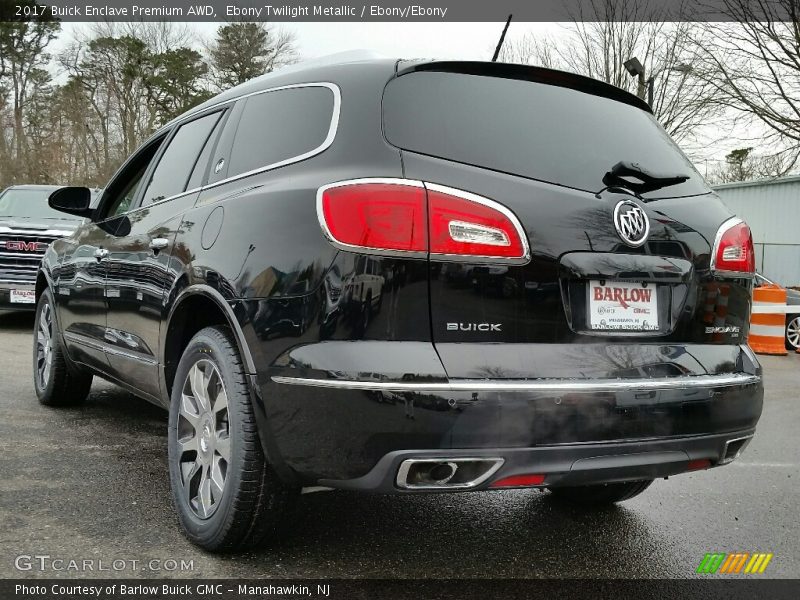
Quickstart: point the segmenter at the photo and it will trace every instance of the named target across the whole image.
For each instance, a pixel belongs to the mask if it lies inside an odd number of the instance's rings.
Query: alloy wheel
[[[50,378],[50,373],[52,365],[52,357],[53,353],[52,348],[53,328],[52,309],[49,303],[44,302],[40,313],[36,338],[37,356],[37,376],[40,389],[46,389]]]
[[[184,500],[195,515],[202,519],[207,519],[216,511],[224,494],[231,451],[227,393],[219,371],[212,361],[202,358],[192,366],[183,385],[177,428],[176,442]]]
[[[797,316],[790,321],[787,325],[786,330],[786,336],[788,343],[796,349],[800,348],[800,316]]]

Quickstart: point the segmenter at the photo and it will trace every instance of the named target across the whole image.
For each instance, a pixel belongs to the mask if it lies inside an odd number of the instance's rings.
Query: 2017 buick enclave
[[[71,236],[50,245],[38,274],[34,374],[36,392],[43,405],[68,405],[85,399],[95,374],[169,410],[169,467],[174,503],[189,539],[210,550],[244,548],[278,536],[299,491],[332,488],[398,494],[542,487],[564,502],[607,503],[631,498],[659,478],[730,463],[751,439],[762,410],[761,366],[746,344],[755,258],[749,228],[727,210],[637,97],[593,79],[545,69],[494,63],[349,58],[277,71],[223,93],[160,129],[121,167],[92,211],[86,188],[61,188],[49,198],[52,207],[90,220]],[[710,291],[727,302],[708,320],[706,301]]]

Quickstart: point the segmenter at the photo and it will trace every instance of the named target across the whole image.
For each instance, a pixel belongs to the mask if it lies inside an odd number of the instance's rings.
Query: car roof
[[[399,58],[387,58],[373,52],[363,51],[350,51],[331,55],[280,68],[224,91],[173,120],[162,129],[169,127],[175,123],[211,107],[251,94],[282,86],[326,81],[326,76],[342,71],[362,69],[366,66],[385,67],[386,73],[394,73]]]
[[[570,88],[623,102],[651,113],[649,105],[635,95],[605,82],[573,73],[526,65],[478,61],[444,61],[433,59],[421,59],[411,60],[395,57],[386,57],[371,51],[356,50],[329,55],[280,68],[224,91],[172,120],[153,134],[145,144],[176,124],[215,106],[252,94],[283,86],[329,81],[346,72],[357,71],[367,72],[368,66],[373,74],[380,73],[401,75],[414,71],[446,71],[535,81]]]

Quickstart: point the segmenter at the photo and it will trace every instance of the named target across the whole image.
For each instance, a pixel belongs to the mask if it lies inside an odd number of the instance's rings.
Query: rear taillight
[[[318,210],[321,225],[330,239],[347,248],[358,249],[383,250],[416,253],[426,253],[428,248],[427,232],[426,199],[425,189],[421,183],[403,179],[353,180],[323,187],[318,192]]]
[[[736,217],[723,223],[717,234],[712,254],[711,270],[719,272],[730,272],[751,274],[755,272],[755,260],[754,249],[751,232],[747,224]]]
[[[505,207],[481,196],[443,186],[402,179],[362,179],[341,182],[322,187],[318,193],[318,214],[321,226],[330,240],[336,245],[348,250],[395,254],[431,255],[444,260],[458,260],[463,257],[476,261],[486,260],[523,261],[528,260],[528,248],[524,231],[516,217]]]
[[[441,255],[522,259],[527,255],[527,247],[523,240],[524,233],[517,219],[508,209],[488,199],[465,192],[433,184],[425,184],[428,191],[430,245],[430,254]]]

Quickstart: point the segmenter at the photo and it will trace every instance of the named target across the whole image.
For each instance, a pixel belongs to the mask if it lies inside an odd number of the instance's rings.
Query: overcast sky
[[[406,58],[433,58],[490,60],[503,28],[503,23],[327,23],[279,23],[278,27],[293,32],[296,36],[302,59],[309,59],[339,52],[360,49],[371,50],[385,55]],[[557,34],[560,27],[554,23],[512,23],[508,39],[530,29]],[[197,32],[198,42],[212,40],[219,25],[215,23],[199,23],[190,25]],[[65,23],[58,46],[62,47],[69,39],[75,28],[86,28],[88,24],[78,23]]]
[[[295,34],[301,59],[307,60],[339,52],[357,50],[369,50],[391,57],[490,60],[503,28],[504,23],[405,23],[337,23],[333,22],[317,23],[299,23],[280,23],[275,25]],[[512,22],[506,42],[511,41],[529,31],[557,40],[565,34],[564,25],[557,23]],[[719,160],[731,149],[715,143],[708,145],[684,149],[695,161],[699,170],[704,172],[704,158]],[[198,46],[212,40],[218,27],[219,23],[197,23],[189,25],[196,33]],[[65,23],[60,37],[53,51],[57,52],[71,40],[75,28],[88,28],[89,24]]]

